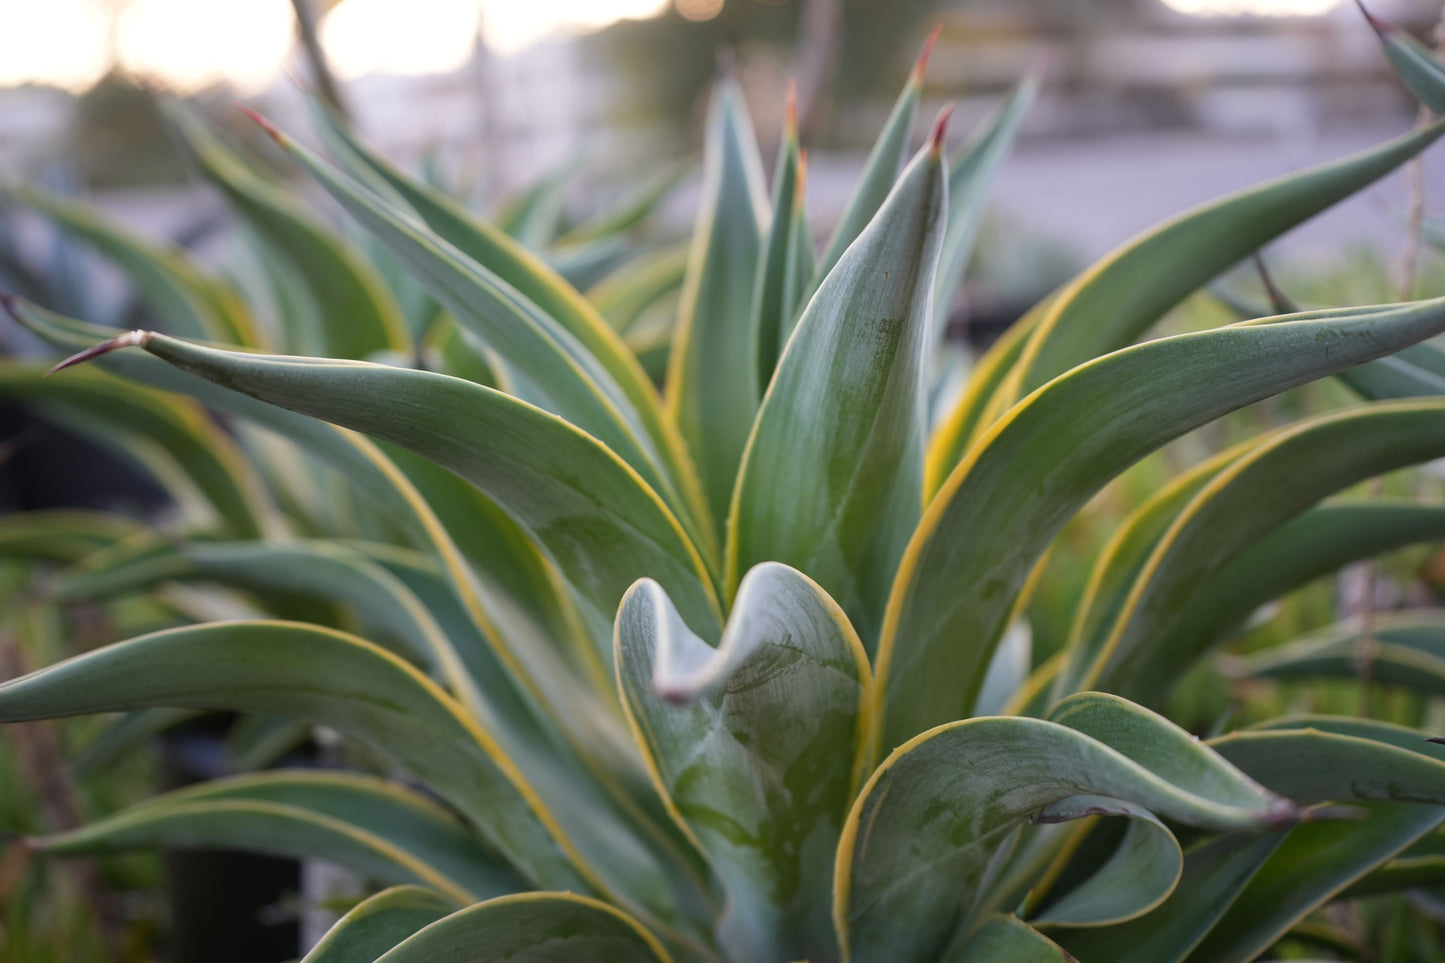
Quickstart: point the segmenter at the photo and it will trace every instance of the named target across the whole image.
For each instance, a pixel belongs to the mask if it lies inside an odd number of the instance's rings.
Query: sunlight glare
[[[1339,4],[1340,0],[1163,0],[1168,7],[1183,13],[1199,16],[1316,16],[1324,14]]]
[[[49,84],[70,89],[83,89],[98,79],[106,67],[107,30],[101,0],[48,0],[40,4],[33,0],[0,0],[0,75],[0,86],[18,85],[29,82]]]
[[[196,89],[211,83],[229,80],[244,90],[260,89],[278,73],[293,44],[293,14],[289,0],[247,0],[243,2],[199,2],[195,0],[134,0],[123,8],[117,24],[117,43],[122,65],[132,72],[184,89]]]
[[[230,81],[248,93],[274,80],[296,48],[290,0],[0,0],[0,87],[35,82],[82,91],[104,74],[114,54],[122,68],[167,85],[190,91],[218,81]],[[501,54],[513,53],[556,32],[594,30],[623,18],[647,18],[665,11],[669,0],[346,0],[321,22],[322,41],[338,75],[350,79],[366,73],[425,74],[454,71],[472,56],[479,29],[490,47]]]
[[[481,0],[483,11],[483,29],[488,45],[497,52],[505,54],[517,51],[559,29],[578,31],[597,29],[621,19],[641,19],[658,15],[666,9],[669,0]]]

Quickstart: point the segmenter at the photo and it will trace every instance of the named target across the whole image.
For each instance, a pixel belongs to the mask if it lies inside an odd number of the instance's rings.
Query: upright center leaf
[[[875,644],[890,582],[909,535],[921,515],[923,418],[921,382],[935,274],[943,233],[948,177],[942,162],[939,135],[911,163],[876,216],[830,272],[807,307],[787,347],[761,409],[741,469],[729,527],[727,580],[731,590],[741,573],[761,561],[778,560],[804,571],[840,602],[869,649]]]

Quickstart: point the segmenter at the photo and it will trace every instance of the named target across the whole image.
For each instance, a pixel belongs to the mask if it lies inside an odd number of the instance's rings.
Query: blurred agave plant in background
[[[70,357],[54,379],[19,361],[0,367],[0,389],[141,458],[178,499],[181,520],[165,532],[75,513],[0,521],[6,552],[65,563],[48,584],[57,601],[155,593],[184,618],[205,613],[177,585],[242,588],[261,617],[188,623],[106,646],[0,685],[0,720],[125,711],[227,710],[327,727],[371,753],[375,772],[273,770],[184,788],[27,846],[55,856],[154,846],[240,846],[337,862],[377,885],[305,958],[310,963],[466,960],[949,961],[1254,960],[1332,899],[1439,882],[1438,829],[1445,817],[1445,751],[1409,727],[1350,717],[1286,717],[1201,742],[1159,713],[1183,675],[1269,601],[1350,561],[1445,535],[1445,507],[1381,499],[1323,500],[1379,473],[1445,456],[1445,398],[1409,398],[1426,340],[1445,331],[1445,299],[1295,313],[1140,342],[1171,307],[1273,238],[1394,169],[1445,133],[1437,123],[1358,155],[1220,199],[1138,237],[1045,299],[978,361],[961,396],[935,403],[936,358],[987,187],[1039,82],[1029,77],[947,164],[944,119],[905,166],[922,80],[922,61],[898,99],[835,233],[815,256],[796,132],[785,130],[768,200],[752,131],[734,85],[718,84],[708,123],[702,207],[686,262],[661,393],[619,331],[664,293],[677,268],[661,258],[638,262],[584,296],[541,256],[376,154],[324,109],[316,114],[329,162],[274,129],[274,140],[366,231],[373,257],[326,229],[176,105],[167,112],[195,160],[250,229],[273,299],[259,308],[173,252],[143,246],[74,205],[25,189],[16,195],[116,260],[171,325],[171,333],[109,331],[9,298],[13,318]],[[1234,409],[1334,374],[1376,401],[1304,419],[1213,454],[1134,509],[1096,559],[1065,650],[1035,667],[1021,615],[1052,539],[1107,482],[1166,443]],[[1345,664],[1350,637],[1336,634],[1234,669],[1277,675]],[[1381,625],[1380,666],[1432,658],[1414,623]],[[1444,90],[1438,70],[1410,82]]]

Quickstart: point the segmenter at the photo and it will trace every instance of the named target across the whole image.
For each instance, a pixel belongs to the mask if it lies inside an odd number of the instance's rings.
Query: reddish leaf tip
[[[1360,11],[1367,21],[1376,32],[1382,35],[1393,32],[1396,28],[1391,24],[1378,18],[1369,11],[1362,0],[1356,0],[1356,4]]]
[[[941,153],[948,123],[955,106],[951,101],[941,109],[934,124],[930,138],[929,145],[930,151],[935,154]]]
[[[935,45],[944,26],[940,21],[933,29],[925,40],[915,65],[913,75],[914,82],[920,82]]]
[[[237,107],[249,118],[259,126],[269,136],[278,144],[285,146],[286,140],[285,135],[268,120],[253,108],[238,102]]]
[[[122,348],[137,346],[144,347],[151,336],[150,332],[139,330],[133,330],[81,351],[59,362],[46,372],[47,377],[65,369],[91,360],[100,356]]]
[[[791,138],[796,138],[798,129],[797,122],[797,88],[796,79],[790,77],[787,82],[785,106],[785,134]]]

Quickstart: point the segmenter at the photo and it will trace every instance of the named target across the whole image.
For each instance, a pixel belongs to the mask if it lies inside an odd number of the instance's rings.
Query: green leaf
[[[924,71],[941,27],[936,29],[926,41],[917,61],[865,161],[859,181],[816,265],[811,288],[816,291],[847,249],[871,221],[892,190],[907,152],[908,141],[921,94]]]
[[[625,335],[633,329],[649,310],[680,290],[689,256],[686,244],[677,244],[640,257],[621,268],[588,292],[588,300],[616,331]]]
[[[644,580],[630,590],[617,616],[618,680],[639,740],[648,753],[658,784],[676,817],[707,855],[728,897],[728,912],[718,932],[720,944],[735,959],[787,961],[804,957],[819,963],[837,958],[831,918],[831,871],[841,826],[862,773],[872,692],[867,657],[841,609],[815,583],[781,563],[765,563],[747,573],[717,649],[690,631],[658,583]]]
[[[1387,57],[1402,81],[1418,99],[1436,113],[1445,113],[1445,67],[1431,50],[1404,30],[1371,15],[1361,4],[1361,10],[1377,33]]]
[[[694,518],[631,399],[585,341],[516,290],[439,237],[418,226],[411,217],[345,177],[309,151],[277,132],[276,141],[353,216],[426,284],[433,294],[504,363],[508,393],[562,417],[610,448],[640,474],[666,502],[698,545],[710,546]],[[611,335],[598,318],[595,335]]]
[[[353,176],[371,184],[379,179],[405,202],[443,240],[456,248],[479,269],[486,284],[510,288],[568,331],[610,375],[634,408],[653,446],[665,458],[690,512],[700,523],[707,517],[701,485],[690,457],[675,427],[663,416],[661,399],[636,359],[592,305],[543,261],[499,230],[473,216],[444,193],[413,179],[360,142],[328,112],[320,111],[317,128],[340,161]]]
[[[179,250],[157,245],[130,234],[87,206],[26,185],[7,185],[4,192],[43,214],[69,232],[93,245],[100,253],[121,268],[155,310],[170,333],[178,336],[219,340],[247,346],[257,346],[259,334],[250,315],[233,300],[216,291],[218,284],[205,277]]]
[[[1304,823],[1293,828],[1275,853],[1240,892],[1238,897],[1189,959],[1198,963],[1217,961],[1245,963],[1264,950],[1307,913],[1438,827],[1445,815],[1445,748],[1425,742],[1424,734],[1367,720],[1308,717],[1273,721],[1270,726],[1307,725],[1301,729],[1256,729],[1213,740],[1211,745],[1261,781],[1296,798],[1368,803],[1363,821]]]
[[[712,519],[719,528],[728,515],[734,481],[760,398],[755,332],[750,329],[754,285],[768,213],[756,143],[737,83],[724,79],[714,91],[709,114],[702,200],[685,279],[668,371],[666,393],[667,411],[695,459]]]
[[[164,541],[128,546],[125,552],[107,552],[61,574],[51,588],[58,601],[96,600],[145,589],[168,580],[204,580],[246,590],[297,593],[345,605],[356,612],[369,635],[393,641],[403,656],[442,678],[490,731],[495,728],[492,716],[447,638],[423,605],[406,586],[380,566],[355,551],[324,540],[290,540],[279,543],[257,542],[221,543]]]
[[[1169,646],[1158,651],[1154,674],[1177,682],[1198,656],[1239,629],[1260,606],[1346,564],[1412,544],[1445,537],[1445,507],[1404,503],[1342,503],[1320,506],[1287,523],[1240,554],[1206,584],[1199,587],[1180,616]],[[1145,694],[1144,701],[1156,704],[1168,697],[1165,690]]]
[[[973,706],[982,675],[1018,594],[1043,551],[1070,516],[1116,474],[1162,444],[1239,406],[1390,352],[1439,332],[1445,325],[1445,301],[1428,301],[1403,306],[1383,307],[1344,317],[1275,319],[1157,340],[1116,352],[1081,367],[1041,389],[995,424],[951,474],[926,512],[905,553],[889,599],[877,664],[883,707],[882,745],[891,746],[930,726],[964,716]]]
[[[332,727],[398,761],[459,809],[530,881],[592,890],[593,885],[577,866],[577,856],[558,841],[553,819],[492,742],[445,693],[410,666],[373,645],[338,632],[296,623],[220,623],[158,632],[87,653],[0,685],[0,722],[160,706],[219,709],[302,718]]]
[[[1241,676],[1285,679],[1296,678],[1333,678],[1364,679],[1388,685],[1399,685],[1434,694],[1445,693],[1445,616],[1436,611],[1385,613],[1373,619],[1366,635],[1359,620],[1342,623],[1302,639],[1238,660],[1230,671]]]
[[[435,963],[442,960],[464,960],[473,963],[669,963],[672,959],[657,940],[631,919],[605,903],[568,893],[533,893],[501,897],[462,910],[429,925],[376,959],[375,963]]]
[[[221,847],[323,859],[387,883],[411,882],[429,885],[459,905],[527,888],[520,878],[477,840],[463,823],[426,797],[393,783],[350,773],[279,771],[214,781],[153,797],[105,819],[36,841],[46,851],[60,855],[145,847]]]
[[[1048,720],[1083,733],[1109,746],[1175,786],[1221,805],[1248,808],[1268,806],[1274,798],[1260,784],[1201,746],[1195,736],[1153,712],[1117,696],[1099,692],[1085,692],[1066,698],[1050,711]]]
[[[421,455],[467,478],[514,517],[550,554],[579,591],[601,611],[612,611],[628,585],[641,576],[658,578],[694,624],[714,628],[720,622],[718,606],[700,557],[667,508],[615,454],[568,423],[506,395],[461,380],[426,372],[362,363],[240,354],[142,333],[125,339],[189,372],[266,401],[368,433]]]
[[[211,421],[199,405],[183,402],[96,370],[78,372],[79,377],[47,380],[41,367],[13,360],[0,363],[0,396],[33,405],[41,414],[79,432],[147,469],[182,506],[189,506],[192,516],[236,536],[251,537],[278,530],[280,521],[262,483],[232,438]]]
[[[1058,897],[1047,901],[1039,912],[1028,914],[1031,924],[1049,926],[1103,926],[1136,918],[1157,906],[1171,894],[1182,873],[1183,855],[1178,842],[1165,826],[1148,811],[1119,800],[1095,796],[1079,796],[1052,805],[1043,813],[1048,819],[1064,821],[1093,816],[1128,816],[1128,825],[1111,854],[1104,855],[1086,849],[1087,854],[1099,858],[1088,877]]]
[[[727,585],[735,586],[740,573],[763,561],[778,560],[805,572],[838,600],[870,649],[874,648],[891,578],[919,516],[924,423],[922,382],[933,285],[946,205],[946,181],[938,142],[919,153],[875,218],[829,274],[804,311],[761,406],[740,469],[728,527]]]
[[[1054,682],[1053,691],[1055,699],[1082,688],[1082,679],[1097,655],[1126,600],[1129,590],[1146,564],[1151,553],[1179,513],[1202,488],[1255,444],[1255,438],[1216,454],[1176,477],[1138,507],[1120,524],[1114,535],[1100,551],[1074,614],[1065,648],[1067,663]]]
[[[581,833],[632,832],[654,852],[678,905],[707,903],[701,859],[664,809],[619,707],[598,691],[574,679],[570,667],[546,656],[552,640],[538,637],[536,627],[518,620],[511,604],[486,598],[507,637],[507,649],[526,664],[522,678],[538,687],[534,690],[510,683],[511,675],[436,567],[407,552],[381,545],[358,546],[408,585],[435,618],[494,709],[495,738],[551,807],[564,829]],[[615,699],[615,683],[608,677],[608,695]]]
[[[835,889],[835,913],[842,941],[858,963],[933,961],[951,941],[967,933],[988,900],[992,861],[999,847],[1026,818],[1054,804],[1079,795],[1106,796],[1134,804],[1165,818],[1218,830],[1262,828],[1290,818],[1291,807],[1276,797],[1254,806],[1229,805],[1194,794],[1089,735],[1055,723],[1035,719],[994,717],[968,720],[935,728],[897,748],[873,775],[855,803],[840,844]],[[1135,720],[1149,725],[1167,745],[1178,745],[1178,735],[1160,718],[1141,713]],[[1193,744],[1186,762],[1196,769],[1219,767],[1206,748]],[[1113,728],[1111,738],[1134,739],[1136,734]]]
[[[924,473],[924,504],[929,503],[977,436],[992,420],[988,415],[988,409],[1025,347],[1034,327],[1047,308],[1049,300],[1045,299],[1009,327],[972,366],[962,394],[935,428],[928,441]]]
[[[661,206],[689,171],[689,164],[675,164],[586,218],[557,239],[557,247],[563,247],[607,239],[626,233],[639,226]]]
[[[1005,960],[1011,963],[1066,963],[1070,958],[1053,942],[1013,916],[997,915],[986,921],[971,938],[958,949],[943,956],[939,963],[1000,963]]]
[[[1016,397],[1021,397],[1072,367],[1131,343],[1188,294],[1281,234],[1392,171],[1445,134],[1445,124],[1436,124],[1350,157],[1285,176],[1204,204],[1130,241],[1067,285],[1041,320],[1019,362]]]
[[[304,957],[301,963],[373,963],[379,956],[419,930],[454,911],[454,904],[431,890],[415,886],[400,886],[387,889],[363,901],[343,916]]]
[[[288,333],[302,337],[296,346],[304,352],[360,359],[378,350],[408,351],[409,339],[404,316],[386,286],[360,253],[341,242],[335,232],[318,224],[312,216],[279,189],[258,177],[186,108],[175,102],[162,102],[162,110],[205,176],[226,195],[236,212],[263,238],[266,246],[291,263],[301,281],[318,325],[315,330]]]
[[[791,320],[797,309],[796,300],[789,300],[790,263],[796,261],[795,234],[798,229],[795,219],[804,216],[801,202],[803,173],[800,156],[793,89],[790,88],[785,124],[773,173],[772,218],[761,250],[754,287],[750,325],[756,343],[757,385],[761,393],[766,391],[792,328]]]
[[[1308,822],[1294,827],[1276,851],[1240,891],[1238,896],[1186,959],[1192,963],[1247,963],[1256,959],[1307,914],[1415,840],[1434,829],[1445,817],[1445,807],[1405,803],[1377,803],[1366,806],[1367,818],[1359,823]]]
[[[1323,498],[1367,478],[1445,455],[1445,399],[1378,403],[1323,415],[1275,433],[1256,445],[1208,482],[1174,520],[1139,574],[1081,686],[1106,689],[1133,698],[1156,698],[1174,681],[1177,669],[1202,653],[1185,653],[1171,640],[1185,608],[1199,588],[1250,545]],[[1167,657],[1156,656],[1167,647]]]
[[[1040,65],[1032,70],[978,126],[966,144],[957,151],[949,173],[948,222],[944,237],[934,295],[934,309],[929,346],[935,345],[944,337],[949,313],[963,280],[973,247],[988,190],[1010,149],[1024,118],[1036,99],[1044,74]]]
[[[1283,833],[1270,833],[1258,836],[1231,834],[1204,842],[1186,854],[1182,874],[1173,894],[1161,906],[1142,916],[1115,926],[1058,931],[1054,937],[1079,960],[1107,960],[1111,963],[1178,963],[1209,933],[1235,897],[1283,841]]]
[[[1439,339],[1432,339],[1342,373],[1337,377],[1367,400],[1391,399],[1429,396],[1445,394],[1445,347]]]
[[[140,535],[145,529],[143,523],[122,515],[82,509],[62,508],[58,509],[40,509],[0,516],[0,556],[13,558],[44,559],[62,562],[74,562],[96,551]]]
[[[578,154],[573,154],[525,188],[504,200],[496,212],[495,219],[499,228],[528,248],[538,250],[551,244],[557,236],[562,217],[566,194],[582,167],[583,158]]]

